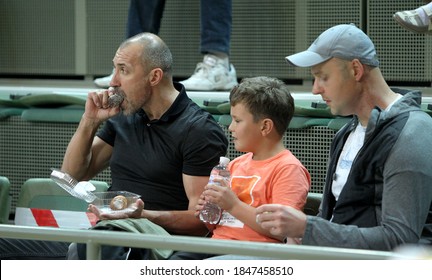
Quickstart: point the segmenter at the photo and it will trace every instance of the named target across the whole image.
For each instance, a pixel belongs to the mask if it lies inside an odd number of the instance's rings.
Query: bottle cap
[[[229,164],[230,160],[229,158],[225,157],[220,157],[220,163],[219,161],[220,165],[221,165],[225,166]]]

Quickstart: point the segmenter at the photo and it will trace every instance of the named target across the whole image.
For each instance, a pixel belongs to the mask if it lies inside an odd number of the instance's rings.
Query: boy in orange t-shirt
[[[196,208],[198,215],[206,201],[216,204],[224,210],[220,222],[216,225],[206,224],[212,234],[212,238],[220,239],[266,242],[281,242],[285,237],[272,235],[269,231],[262,229],[256,222],[256,215],[255,208],[263,204],[274,203],[286,205],[302,210],[306,201],[311,182],[310,174],[298,159],[284,146],[282,138],[294,113],[294,102],[287,85],[278,79],[266,77],[245,78],[238,86],[233,88],[230,94],[231,113],[232,121],[229,127],[236,150],[246,153],[231,161],[228,167],[231,173],[230,182],[218,180],[221,185],[211,184],[207,185]],[[181,252],[177,252],[169,259],[205,259],[215,255],[208,254]]]

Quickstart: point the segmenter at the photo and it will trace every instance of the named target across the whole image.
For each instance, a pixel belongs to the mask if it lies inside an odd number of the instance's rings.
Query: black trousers
[[[178,252],[174,252],[169,259],[170,260],[201,260],[216,256],[218,255],[203,253],[196,253],[192,252],[176,251]]]

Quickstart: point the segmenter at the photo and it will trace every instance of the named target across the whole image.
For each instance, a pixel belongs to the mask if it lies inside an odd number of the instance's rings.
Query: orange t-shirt
[[[275,156],[266,160],[258,161],[252,159],[253,153],[248,153],[234,159],[229,165],[229,169],[231,173],[231,188],[237,195],[241,201],[254,207],[257,207],[264,204],[281,204],[291,206],[297,209],[302,210],[306,202],[307,195],[310,188],[311,180],[309,172],[293,154],[289,150],[285,150]],[[279,242],[279,241],[258,233],[224,210],[223,216],[220,222],[213,231],[212,238],[221,239],[268,242]]]

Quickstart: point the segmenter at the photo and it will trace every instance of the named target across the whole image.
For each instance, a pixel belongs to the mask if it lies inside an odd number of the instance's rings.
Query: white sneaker
[[[235,68],[231,63],[228,70],[222,60],[213,55],[208,54],[204,56],[203,62],[198,63],[193,75],[186,80],[180,82],[185,86],[186,90],[202,91],[223,90],[231,90],[234,86],[238,84],[237,79]]]
[[[108,76],[95,79],[94,80],[94,84],[99,87],[102,88],[108,88],[110,84],[111,80],[113,76],[113,74],[112,74]]]

